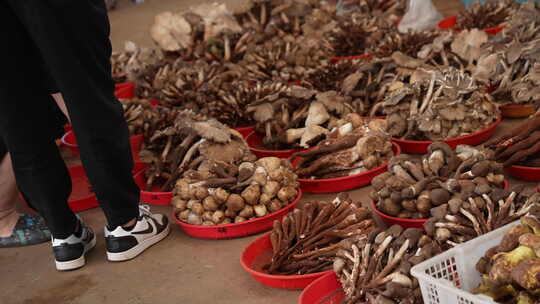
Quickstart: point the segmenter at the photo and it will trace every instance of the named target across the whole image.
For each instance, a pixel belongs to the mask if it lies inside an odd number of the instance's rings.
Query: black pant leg
[[[132,177],[131,171],[133,166],[129,142],[129,134],[121,105],[114,96],[110,62],[111,48],[109,38],[109,24],[106,9],[103,0],[7,0],[26,27],[32,39],[39,49],[44,61],[66,102],[81,152],[81,158],[99,201],[107,217],[109,225],[113,227],[126,223],[138,215],[139,190]]]
[[[11,153],[15,174],[20,191],[44,217],[54,236],[58,238],[65,238],[75,230],[76,218],[68,206],[67,200],[71,190],[71,181],[66,167],[52,136],[51,131],[54,127],[54,121],[49,114],[51,105],[54,101],[47,91],[42,81],[43,70],[39,68],[39,56],[28,35],[9,7],[1,0],[0,5],[0,26],[10,29],[4,32],[3,38],[9,41],[9,47],[0,48],[0,58],[4,58],[2,66],[4,78],[0,87],[0,136],[5,142],[6,148]]]

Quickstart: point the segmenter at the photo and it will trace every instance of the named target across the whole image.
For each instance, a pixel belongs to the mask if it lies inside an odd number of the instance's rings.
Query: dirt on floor
[[[106,222],[99,208],[80,213],[87,224],[95,229],[99,241],[95,249],[87,255],[87,266],[74,272],[60,273],[55,270],[49,243],[30,247],[0,250],[0,303],[5,304],[44,304],[69,303],[88,304],[92,303],[159,304],[181,303],[186,304],[256,304],[297,303],[300,292],[283,290],[266,287],[253,280],[240,266],[240,256],[243,248],[258,236],[229,240],[210,241],[191,238],[182,233],[175,224],[169,237],[132,261],[120,263],[106,262],[102,228]],[[200,1],[149,0],[136,6],[127,0],[119,0],[118,8],[110,13],[112,29],[111,38],[115,49],[122,48],[124,41],[130,40],[142,45],[151,46],[148,30],[155,14],[167,10],[182,10]],[[455,0],[443,0],[435,2],[445,15],[453,15],[462,7],[460,2]],[[367,203],[370,187],[350,191],[353,198]],[[305,199],[332,199],[335,195],[306,195]],[[171,207],[152,207],[158,211],[170,215]],[[511,121],[501,123],[507,127],[516,123]],[[238,3],[230,0],[226,3]]]

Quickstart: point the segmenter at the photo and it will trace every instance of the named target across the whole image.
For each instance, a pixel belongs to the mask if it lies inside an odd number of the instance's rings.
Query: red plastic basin
[[[350,190],[369,185],[374,177],[385,172],[388,164],[386,163],[371,170],[355,175],[337,178],[319,179],[314,179],[316,180],[298,178],[302,191],[313,193],[335,193]],[[397,144],[393,143],[393,147],[394,155],[399,155],[401,152],[400,148]],[[290,161],[295,168],[301,158],[297,157]]]
[[[167,206],[171,204],[172,196],[173,198],[172,192],[159,192],[160,186],[154,186],[155,191],[145,191],[146,185],[146,180],[145,173],[146,172],[142,171],[137,174],[134,177],[137,184],[141,190],[140,199],[141,202],[153,205],[162,206]]]
[[[249,236],[272,229],[274,220],[280,220],[288,213],[293,210],[302,197],[302,193],[299,188],[297,198],[285,207],[275,212],[262,217],[238,223],[211,226],[193,225],[180,221],[173,212],[173,217],[177,223],[185,233],[193,237],[208,239],[225,239]]]
[[[75,212],[78,212],[94,208],[99,206],[96,196],[92,189],[90,182],[89,182],[84,169],[82,165],[79,165],[68,168],[72,183],[72,192],[68,200],[69,207]],[[133,171],[135,177],[143,173],[147,166],[143,163],[135,163]],[[137,178],[135,178],[137,184],[141,186],[137,180]]]
[[[336,63],[341,61],[345,61],[359,59],[371,59],[374,57],[370,54],[363,54],[359,55],[349,56],[341,57],[337,57],[331,58],[330,62],[332,63]]]
[[[304,289],[300,296],[298,304],[341,304],[345,298],[345,294],[342,288],[342,284],[339,282],[335,273],[331,272],[321,277],[313,282],[308,286]]]
[[[457,16],[451,16],[440,21],[438,24],[439,29],[450,29],[454,28],[457,22]]]
[[[71,130],[65,133],[61,139],[62,144],[68,147],[71,152],[75,155],[79,155],[80,153],[76,139],[75,133]],[[143,134],[138,134],[140,135],[135,135],[130,137],[130,141],[133,159],[138,162],[139,158],[139,154],[144,138]]]
[[[405,229],[408,228],[415,228],[424,229],[423,225],[427,220],[427,218],[423,219],[404,219],[387,215],[378,209],[374,201],[372,199],[371,204],[372,211],[378,215],[385,224],[389,227],[395,224],[399,225]]]
[[[172,199],[173,195],[172,192],[162,192],[158,191],[160,187],[156,187],[154,191],[141,191],[141,201],[152,205],[163,206],[167,206],[171,204]]]
[[[271,157],[286,158],[290,158],[295,152],[306,151],[303,149],[299,149],[277,150],[271,150],[265,149],[262,145],[262,141],[263,137],[259,134],[254,131],[248,135],[245,139],[252,153],[256,155],[258,158]]]
[[[246,127],[238,127],[233,129],[237,131],[245,138],[255,130],[255,126],[248,126]]]
[[[408,228],[415,228],[424,229],[423,224],[428,220],[427,218],[421,219],[404,219],[387,215],[377,208],[375,201],[371,200],[371,208],[381,219],[385,224],[389,227],[395,224],[399,225],[405,229]],[[503,189],[509,189],[509,182],[506,180],[504,180],[503,185]]]
[[[244,270],[250,274],[253,278],[262,284],[271,287],[283,289],[300,290],[305,288],[315,280],[325,275],[333,272],[332,270],[310,274],[302,275],[272,275],[265,272],[262,268],[266,265],[270,263],[272,256],[272,246],[270,240],[270,234],[268,233],[256,239],[245,248],[241,257],[241,264]]]
[[[129,99],[134,98],[135,94],[135,83],[133,82],[126,82],[124,83],[119,83],[115,85],[115,94],[116,98],[121,99]]]
[[[446,18],[441,21],[437,24],[440,29],[453,29],[458,32],[458,30],[453,28],[457,25],[457,16],[452,16],[447,18]],[[503,29],[504,29],[504,25],[500,25],[502,26],[499,26],[483,29],[486,33],[491,35],[495,35],[498,33]]]
[[[475,133],[458,137],[442,140],[446,143],[453,149],[459,145],[469,145],[473,146],[484,142],[490,138],[494,133],[497,126],[498,126],[502,119],[500,116],[496,121],[485,128]],[[434,141],[424,141],[404,140],[396,138],[391,139],[400,146],[402,153],[424,154],[428,152],[427,148]]]
[[[540,181],[540,167],[530,167],[517,165],[513,165],[513,166],[508,167],[505,169],[507,173],[516,178],[521,180],[530,181]]]

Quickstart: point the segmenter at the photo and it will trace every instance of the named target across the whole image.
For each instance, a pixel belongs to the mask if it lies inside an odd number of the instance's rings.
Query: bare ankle
[[[123,225],[121,226],[124,228],[134,226],[136,224],[136,220],[138,219],[135,218],[131,220],[130,221]]]
[[[16,211],[14,208],[12,211],[6,212],[0,212],[0,237],[8,237],[12,235],[14,228],[15,227],[20,216]]]

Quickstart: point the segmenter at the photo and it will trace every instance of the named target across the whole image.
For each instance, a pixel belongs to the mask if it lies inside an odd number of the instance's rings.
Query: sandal
[[[49,230],[46,226],[44,220],[41,216],[33,214],[21,214],[11,236],[7,237],[0,237],[0,248],[5,248],[18,247],[38,244],[46,242],[51,240],[51,234]]]

